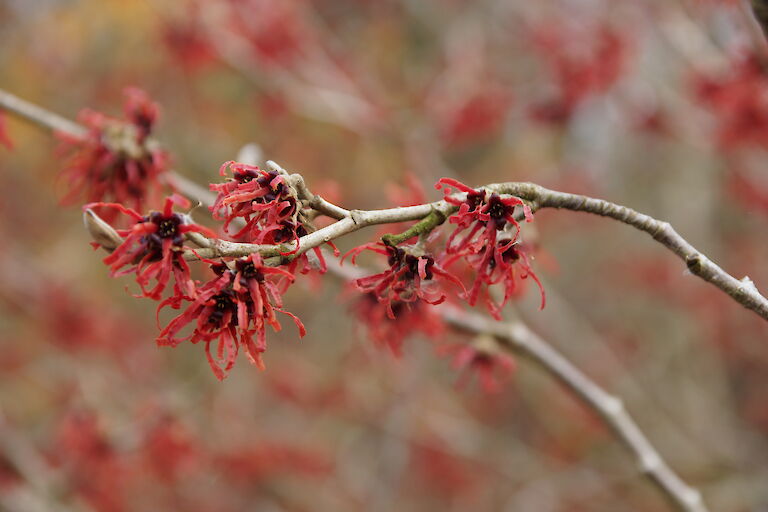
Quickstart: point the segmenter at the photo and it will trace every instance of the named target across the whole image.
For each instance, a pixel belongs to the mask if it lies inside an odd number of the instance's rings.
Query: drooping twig
[[[588,408],[598,413],[605,424],[610,428],[625,447],[636,457],[639,470],[655,484],[681,510],[687,512],[707,512],[700,492],[686,484],[666,463],[627,412],[621,400],[605,391],[549,344],[520,322],[500,323],[477,314],[442,305],[440,312],[444,320],[455,328],[475,334],[492,334],[499,342],[504,350],[529,359],[576,394]]]

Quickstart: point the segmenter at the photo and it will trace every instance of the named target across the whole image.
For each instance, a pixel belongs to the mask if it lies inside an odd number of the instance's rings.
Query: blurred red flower
[[[693,80],[694,91],[698,100],[709,108],[717,117],[718,124],[717,137],[722,149],[729,150],[751,146],[768,147],[768,77],[761,62],[755,55],[748,54],[733,61],[731,70],[726,74],[719,76],[696,75]]]
[[[89,109],[81,111],[79,119],[88,129],[86,135],[81,137],[59,131],[56,136],[62,141],[58,152],[67,159],[60,176],[68,183],[69,189],[62,202],[67,205],[83,200],[89,202],[113,201],[121,203],[140,211],[147,202],[151,202],[153,191],[160,189],[163,174],[168,170],[169,155],[149,138],[158,117],[158,108],[142,90],[128,87],[125,91],[125,119],[116,119]]]

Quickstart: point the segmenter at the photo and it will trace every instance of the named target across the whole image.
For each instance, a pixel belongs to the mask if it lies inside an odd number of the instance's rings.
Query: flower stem
[[[433,229],[445,222],[446,216],[442,211],[433,208],[429,214],[407,230],[399,234],[386,234],[382,236],[382,241],[389,246],[394,247],[416,236],[430,233]]]

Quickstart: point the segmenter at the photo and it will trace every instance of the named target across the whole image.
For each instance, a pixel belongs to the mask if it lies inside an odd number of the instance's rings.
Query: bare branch
[[[512,183],[499,186],[499,192],[503,192],[531,201],[533,210],[545,208],[565,209],[590,213],[614,219],[648,233],[652,238],[666,247],[683,261],[691,273],[716,286],[744,307],[753,311],[768,321],[768,301],[755,287],[747,277],[740,280],[729,274],[713,262],[675,231],[669,223],[661,221],[627,207],[606,201],[585,196],[554,191],[529,183]]]
[[[577,395],[585,405],[599,414],[603,421],[616,435],[621,442],[636,457],[639,470],[645,475],[681,510],[687,512],[707,512],[706,507],[699,491],[687,485],[665,462],[627,412],[622,401],[604,390],[571,363],[554,348],[519,321],[511,323],[499,323],[485,317],[450,306],[439,306],[439,312],[445,321],[457,329],[474,334],[492,334],[507,352],[527,357]]]
[[[42,127],[80,137],[84,136],[87,131],[84,127],[63,117],[24,100],[1,89],[0,90],[0,108],[5,110]]]

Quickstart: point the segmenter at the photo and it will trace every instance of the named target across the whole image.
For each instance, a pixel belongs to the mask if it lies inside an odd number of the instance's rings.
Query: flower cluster
[[[143,297],[159,300],[172,274],[175,278],[174,293],[176,297],[186,296],[195,297],[196,291],[182,250],[186,233],[195,232],[215,236],[210,230],[190,222],[187,216],[171,211],[174,204],[184,207],[189,207],[188,201],[175,194],[166,199],[164,209],[160,211],[155,211],[143,216],[134,210],[117,203],[92,203],[85,205],[84,209],[99,207],[112,209],[129,216],[134,223],[127,229],[118,229],[116,233],[125,239],[104,261],[110,268],[113,277],[134,273]],[[153,288],[148,289],[153,280],[155,284]]]
[[[229,161],[222,165],[219,172],[221,176],[227,176],[227,171],[231,171],[231,177],[224,183],[210,185],[211,190],[217,192],[217,197],[210,209],[215,220],[224,220],[223,230],[235,240],[259,244],[290,244],[295,243],[295,247],[282,253],[285,256],[295,255],[300,249],[300,238],[308,234],[308,224],[302,213],[296,190],[287,182],[285,174],[277,171],[267,171],[255,166]],[[311,267],[306,254],[292,259],[289,268],[290,272],[306,274]],[[319,247],[312,249],[317,259],[320,273],[324,273],[327,269],[325,259]],[[231,224],[237,220],[242,221],[243,226],[234,233],[230,232]],[[328,242],[337,256],[338,252],[332,242]]]
[[[422,301],[434,306],[445,301],[446,295],[441,291],[440,280],[445,280],[463,288],[461,282],[435,262],[434,258],[425,254],[420,254],[413,249],[389,246],[380,242],[373,244],[367,244],[356,248],[348,252],[345,256],[352,255],[351,261],[354,265],[357,256],[364,250],[369,250],[388,257],[389,268],[383,272],[355,280],[355,285],[362,293],[370,293],[381,303],[386,306],[387,314],[391,320],[395,318],[392,305]]]
[[[263,369],[261,355],[266,349],[266,330],[267,324],[278,332],[281,328],[274,312],[280,312],[289,316],[295,321],[301,337],[305,335],[304,326],[296,316],[282,309],[282,300],[277,286],[267,278],[271,275],[281,275],[293,280],[293,276],[287,271],[279,268],[265,266],[258,254],[254,253],[248,257],[236,260],[231,267],[225,263],[212,263],[211,268],[217,277],[196,290],[196,297],[184,297],[191,302],[185,311],[175,318],[163,329],[158,338],[158,344],[173,346],[190,339],[192,343],[203,342],[209,363],[218,380],[223,379],[235,363],[240,347],[244,345],[249,361]],[[179,333],[185,326],[194,321],[196,326],[189,336],[180,337]],[[170,305],[177,310],[181,304],[171,296],[159,306]],[[211,343],[218,340],[215,359],[211,352]]]
[[[719,124],[717,137],[721,148],[728,150],[751,146],[768,147],[768,76],[761,61],[755,55],[748,55],[744,58],[733,63],[731,72],[726,76],[721,77],[699,76],[694,80],[695,93],[698,99],[717,115]]]
[[[458,207],[458,211],[450,217],[449,222],[458,226],[448,239],[446,251],[449,256],[446,260],[447,266],[463,258],[475,272],[474,284],[467,295],[467,302],[474,307],[482,293],[490,313],[499,320],[501,310],[517,288],[517,279],[531,277],[539,286],[541,294],[541,308],[545,303],[545,295],[540,282],[531,268],[528,258],[519,243],[520,225],[516,218],[516,208],[520,207],[523,215],[528,222],[532,222],[532,214],[529,206],[515,196],[503,197],[496,193],[489,193],[484,189],[473,189],[453,179],[443,178],[437,183],[436,188],[443,188],[446,202]],[[503,301],[498,304],[493,300],[487,286],[503,283],[505,293]],[[465,198],[461,199],[452,195],[453,188],[465,194]]]
[[[226,176],[229,169],[233,176],[224,184],[211,184],[210,189],[218,193],[215,203],[210,208],[214,218],[225,221],[224,230],[235,239],[244,239],[250,242],[275,244],[290,243],[298,240],[300,226],[297,220],[298,212],[296,193],[287,183],[285,176],[275,171],[267,171],[255,166],[230,161],[224,163],[220,169],[220,176]],[[241,218],[245,224],[240,230],[234,233],[229,232],[230,225],[236,218]]]
[[[547,24],[533,31],[533,46],[539,53],[550,69],[558,91],[556,95],[532,106],[531,115],[534,120],[554,124],[567,123],[579,107],[590,97],[608,90],[619,78],[627,63],[628,45],[621,33],[607,25],[576,29],[562,22]]]
[[[453,365],[456,370],[464,372],[457,383],[458,386],[464,386],[472,372],[476,374],[483,391],[490,394],[499,392],[501,382],[509,378],[515,369],[515,363],[513,358],[497,350],[493,350],[480,344],[479,346],[463,345],[455,350]]]
[[[166,199],[163,210],[143,215],[119,203],[94,202],[84,206],[125,214],[132,225],[105,234],[96,245],[113,251],[104,260],[114,277],[134,273],[143,297],[159,301],[157,316],[167,307],[182,311],[164,326],[156,339],[159,345],[175,347],[185,341],[204,344],[207,359],[217,379],[225,379],[242,349],[252,364],[263,369],[262,354],[267,350],[266,330],[280,331],[277,312],[291,316],[303,338],[306,329],[296,316],[284,310],[281,296],[294,281],[296,273],[310,270],[306,253],[299,254],[299,239],[312,229],[309,201],[303,202],[285,171],[266,171],[255,166],[229,161],[222,166],[219,173],[230,178],[223,183],[210,185],[219,194],[209,210],[232,238],[281,248],[281,257],[265,262],[257,251],[240,258],[220,255],[213,261],[196,250],[217,251],[227,247],[204,238],[216,239],[215,233],[190,221],[190,216],[172,211],[174,205],[189,208],[189,202],[175,194]],[[376,343],[387,347],[399,357],[405,337],[417,331],[434,338],[444,331],[443,322],[429,308],[449,300],[449,288],[458,287],[454,295],[474,305],[482,299],[494,317],[499,318],[502,306],[517,292],[519,280],[530,277],[542,288],[519,241],[520,217],[532,221],[532,211],[520,198],[483,189],[473,189],[453,179],[442,178],[436,188],[443,188],[445,201],[457,210],[448,220],[455,228],[442,251],[433,256],[438,226],[446,219],[434,211],[406,230],[408,234],[382,236],[382,242],[364,244],[348,252],[354,265],[361,252],[370,251],[386,258],[387,266],[383,271],[353,280],[354,288],[362,294],[353,307]],[[461,364],[479,368],[484,387],[489,388],[498,361],[463,355]],[[139,138],[148,136],[154,111],[145,107],[132,109],[129,117]],[[461,259],[475,272],[470,291],[447,268]],[[196,259],[208,264],[212,277],[206,281],[193,280],[186,259]],[[501,284],[505,294],[499,305],[490,297],[489,286]],[[173,291],[162,299],[173,275]],[[416,236],[420,239],[413,245],[399,245]],[[234,234],[229,232],[234,222],[243,223]]]
[[[403,341],[409,335],[417,331],[433,337],[441,333],[444,325],[429,309],[426,305],[436,305],[445,301],[447,297],[442,287],[446,282],[464,289],[462,283],[454,276],[442,268],[433,257],[422,253],[413,247],[405,248],[389,246],[381,243],[363,245],[348,252],[345,256],[351,255],[353,265],[358,255],[366,249],[387,257],[388,267],[384,272],[353,280],[354,287],[363,294],[354,304],[353,309],[367,329],[369,335],[374,342],[381,346],[387,346],[397,358],[402,354]]]
[[[185,255],[196,255],[195,250],[184,247],[186,233],[195,232],[214,238],[215,234],[206,228],[190,222],[188,216],[172,211],[173,204],[189,207],[186,200],[176,194],[166,199],[164,211],[155,211],[143,216],[133,210],[114,203],[93,203],[86,205],[86,209],[97,207],[114,209],[129,216],[134,223],[130,228],[115,230],[123,240],[104,261],[111,269],[112,277],[134,273],[143,297],[160,301],[171,276],[175,277],[173,293],[158,305],[158,315],[166,305],[179,310],[185,302],[189,303],[185,311],[172,320],[161,332],[157,340],[160,345],[176,346],[183,341],[204,342],[208,360],[217,378],[223,379],[234,364],[240,347],[244,346],[249,359],[259,367],[263,367],[260,355],[266,348],[266,327],[270,326],[276,331],[281,330],[275,312],[282,312],[292,317],[299,328],[302,337],[306,332],[298,318],[282,309],[281,291],[276,283],[269,280],[269,276],[281,278],[284,283],[292,283],[295,277],[286,269],[265,266],[258,253],[226,263],[207,260],[216,277],[204,284],[192,279]],[[194,320],[196,325],[189,336],[180,336],[180,331]],[[215,359],[211,351],[211,343],[218,340]]]
[[[419,332],[432,339],[439,337],[445,330],[443,322],[424,302],[391,302],[384,307],[373,292],[361,295],[352,305],[352,309],[361,325],[365,326],[367,334],[374,343],[380,347],[387,348],[397,357],[401,357],[404,340],[415,333]]]
[[[92,110],[83,110],[78,118],[88,129],[84,137],[62,132],[57,134],[62,143],[60,152],[68,158],[60,177],[68,183],[68,191],[63,200],[66,205],[83,198],[88,202],[112,201],[126,205],[140,211],[148,201],[152,192],[159,189],[162,176],[168,169],[169,159],[168,154],[149,138],[158,117],[158,108],[142,90],[128,87],[125,92],[124,119],[116,119]]]

